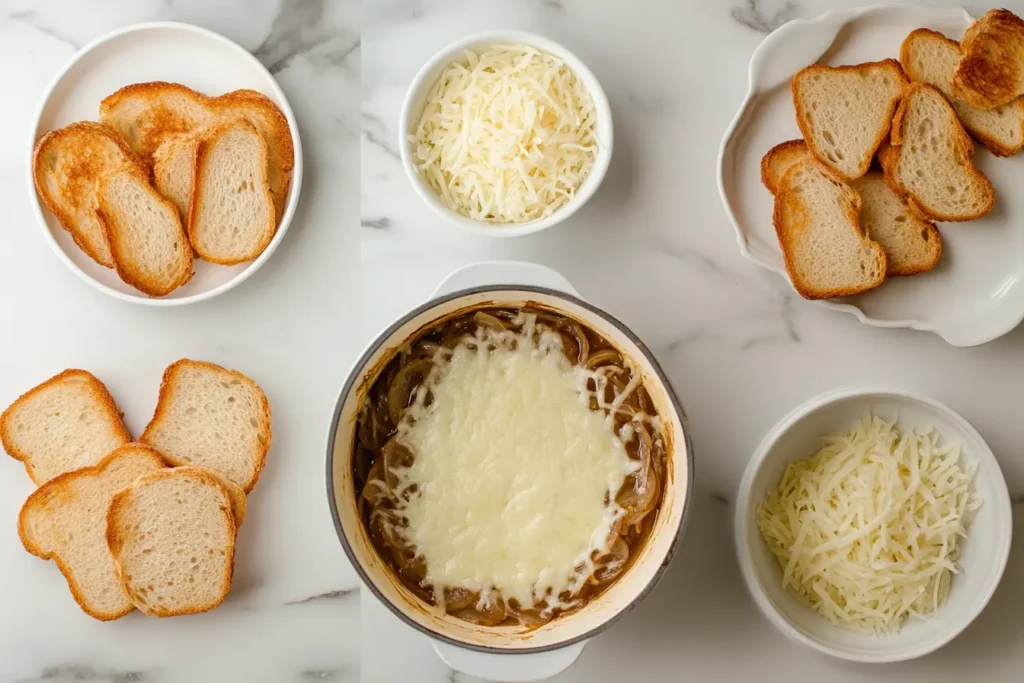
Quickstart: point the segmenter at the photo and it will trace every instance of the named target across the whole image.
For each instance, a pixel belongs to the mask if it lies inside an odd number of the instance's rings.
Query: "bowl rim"
[[[295,215],[301,191],[303,172],[302,146],[297,121],[289,101],[277,80],[256,56],[228,37],[201,26],[180,21],[150,21],[132,24],[104,33],[75,52],[60,68],[47,85],[33,116],[27,156],[27,177],[30,201],[45,239],[62,262],[83,281],[95,289],[119,300],[134,304],[156,307],[177,307],[209,300],[234,288],[255,274],[270,257],[282,242]],[[103,283],[88,274],[74,262],[54,236],[47,221],[47,215],[35,187],[33,168],[34,151],[40,137],[40,121],[54,91],[67,75],[85,56],[108,42],[128,34],[159,29],[180,31],[197,34],[229,48],[268,77],[272,98],[287,120],[294,150],[294,157],[289,186],[288,200],[271,241],[260,254],[229,280],[208,290],[180,298],[149,297],[141,293],[122,292]]]
[[[605,178],[613,154],[614,128],[611,108],[604,90],[596,76],[575,54],[559,42],[535,33],[510,29],[485,31],[470,34],[450,42],[440,49],[420,67],[407,88],[400,110],[398,133],[398,147],[402,166],[416,194],[437,215],[454,225],[475,234],[500,238],[519,237],[536,233],[555,226],[571,216],[590,200]],[[599,117],[607,121],[607,137],[599,140],[600,145],[591,171],[570,201],[549,216],[520,224],[482,222],[466,217],[444,205],[433,190],[425,185],[412,160],[410,144],[407,137],[411,124],[412,101],[419,92],[434,85],[426,82],[427,76],[442,63],[451,63],[459,51],[473,43],[512,41],[533,47],[563,60],[577,75],[587,88]]]
[[[954,639],[975,621],[990,601],[1001,582],[1008,561],[1012,538],[1012,504],[1002,470],[990,447],[975,427],[964,417],[944,403],[920,394],[884,385],[868,385],[837,388],[811,397],[790,411],[769,430],[758,446],[745,469],[739,486],[734,513],[734,542],[742,577],[749,593],[761,611],[776,628],[792,640],[839,659],[864,663],[889,663],[914,659],[936,651]],[[922,644],[900,651],[880,654],[851,651],[825,644],[794,626],[767,596],[753,562],[751,547],[747,540],[749,533],[747,518],[754,494],[753,481],[762,468],[769,453],[776,442],[800,420],[819,409],[845,399],[884,394],[918,403],[956,423],[962,432],[982,445],[982,451],[974,455],[977,462],[989,469],[996,482],[996,499],[988,502],[1000,517],[1007,520],[1009,531],[999,544],[999,553],[991,559],[998,567],[994,579],[972,608],[966,611],[966,619],[961,623],[952,623],[945,633]]]
[[[326,474],[326,490],[334,527],[348,559],[365,587],[401,621],[431,638],[457,647],[487,654],[526,655],[554,651],[590,639],[609,628],[638,605],[651,592],[662,577],[679,548],[690,516],[694,486],[694,456],[688,421],[681,403],[667,376],[648,347],[625,324],[596,306],[575,296],[552,288],[529,285],[493,284],[462,289],[440,297],[435,297],[415,307],[384,329],[367,347],[353,365],[336,400],[327,441]],[[367,363],[374,353],[402,326],[419,315],[444,303],[465,297],[493,291],[510,291],[541,294],[564,300],[587,310],[614,327],[631,341],[650,364],[668,396],[682,432],[686,455],[687,488],[678,525],[668,549],[651,578],[622,609],[584,633],[566,640],[539,647],[511,649],[466,643],[428,628],[411,619],[401,610],[385,598],[359,562],[342,527],[334,485],[334,454],[342,409]]]

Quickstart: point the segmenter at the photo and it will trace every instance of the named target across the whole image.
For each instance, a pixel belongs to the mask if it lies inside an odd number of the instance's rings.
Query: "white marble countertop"
[[[88,369],[106,382],[125,413],[129,429],[137,436],[152,414],[163,368],[180,356],[209,360],[251,374],[267,392],[273,412],[273,443],[238,539],[233,588],[224,604],[208,614],[159,620],[134,613],[110,623],[97,622],[78,610],[57,567],[23,551],[14,522],[33,486],[19,462],[0,454],[0,683],[89,681],[99,683],[270,683],[359,680],[358,582],[338,542],[328,511],[324,481],[325,443],[334,400],[358,348],[357,260],[359,35],[357,2],[127,0],[108,2],[2,0],[0,6],[0,88],[3,112],[0,130],[0,201],[4,247],[0,251],[0,295],[5,321],[0,338],[0,402],[4,407],[22,392],[68,366]],[[290,100],[302,132],[306,166],[300,207],[286,239],[267,265],[244,285],[210,302],[174,309],[155,309],[119,302],[86,286],[52,254],[31,211],[25,170],[34,115],[46,85],[78,47],[117,27],[149,20],[179,20],[202,25],[226,35],[257,54],[271,68]]]
[[[362,289],[367,338],[419,301],[453,268],[482,259],[524,259],[552,266],[567,276],[582,294],[626,322],[649,344],[669,374],[689,415],[696,456],[697,487],[693,511],[681,550],[654,593],[620,623],[597,638],[559,681],[836,681],[1019,681],[1024,667],[1024,625],[1018,607],[1024,600],[1024,425],[1020,415],[1020,387],[1024,379],[1024,327],[979,349],[957,349],[926,333],[874,329],[797,297],[786,282],[742,260],[717,192],[715,166],[720,139],[746,91],[748,58],[766,33],[790,18],[814,16],[847,3],[768,0],[634,0],[627,2],[588,0],[380,0],[364,4],[362,68]],[[862,666],[834,661],[788,641],[761,616],[742,584],[732,549],[732,502],[744,465],[768,428],[805,398],[835,387],[860,383],[889,384],[930,395],[960,411],[983,433],[998,457],[1014,497],[1017,531],[1008,569],[993,602],[963,635],[933,655],[903,665]],[[593,200],[562,227],[516,241],[476,239],[450,229],[415,197],[397,158],[397,121],[404,90],[421,64],[446,43],[470,32],[504,27],[535,31],[564,43],[589,65],[607,92],[615,119],[615,150],[608,176]],[[362,673],[365,681],[467,682],[439,662],[424,637],[406,627],[367,594],[362,604]],[[978,14],[988,7],[971,3],[968,9]],[[1024,1],[1007,5],[1024,13]]]

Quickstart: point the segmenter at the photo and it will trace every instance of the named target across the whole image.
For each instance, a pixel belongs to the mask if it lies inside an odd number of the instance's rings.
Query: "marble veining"
[[[333,66],[343,66],[348,58],[359,48],[360,43],[358,35],[347,30],[340,30],[325,21],[326,0],[285,0],[281,4],[273,21],[269,35],[253,52],[263,62],[271,73],[275,74],[285,68],[296,55],[311,55],[317,60]]]
[[[797,16],[799,9],[796,5],[788,1],[773,11],[766,10],[763,5],[770,4],[767,0],[747,0],[743,4],[732,8],[731,15],[734,20],[759,33],[767,34]]]

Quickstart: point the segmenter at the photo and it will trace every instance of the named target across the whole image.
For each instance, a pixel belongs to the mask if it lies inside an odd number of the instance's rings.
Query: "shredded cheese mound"
[[[527,46],[495,46],[480,55],[467,50],[464,61],[453,63],[444,71],[428,95],[420,121],[410,139],[417,168],[446,206],[472,219],[485,222],[521,224],[549,216],[569,201],[589,174],[597,154],[596,115],[593,100],[574,72],[556,57]]]
[[[575,595],[595,570],[593,558],[607,554],[616,524],[625,512],[614,500],[626,477],[637,469],[603,410],[591,410],[587,383],[595,374],[572,364],[564,355],[559,334],[527,323],[521,332],[501,332],[482,328],[451,350],[439,350],[434,367],[416,393],[399,426],[398,439],[415,454],[412,464],[392,471],[398,478],[397,497],[404,522],[400,531],[424,561],[427,581],[433,585],[438,604],[444,606],[443,588],[460,588],[479,593],[481,607],[498,597],[549,612],[572,603],[564,594]]]
[[[853,430],[827,437],[823,448],[811,458],[790,462],[777,486],[757,509],[759,529],[783,571],[782,585],[836,625],[863,632],[882,634],[898,632],[908,617],[925,618],[946,603],[952,575],[958,572],[959,542],[965,535],[972,513],[982,505],[979,495],[970,490],[977,463],[960,468],[960,445],[940,445],[936,430],[899,434],[894,423],[875,417],[864,417]]]

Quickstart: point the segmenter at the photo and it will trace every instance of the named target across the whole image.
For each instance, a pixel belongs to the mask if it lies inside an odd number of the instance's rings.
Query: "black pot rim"
[[[685,412],[668,378],[650,350],[625,324],[601,309],[575,296],[551,288],[511,284],[497,284],[468,288],[430,299],[402,316],[377,336],[355,363],[338,396],[332,418],[327,446],[326,477],[328,501],[337,535],[350,562],[365,586],[394,614],[405,623],[429,637],[453,646],[487,654],[506,655],[527,655],[553,651],[590,639],[609,628],[638,605],[653,589],[661,578],[679,547],[687,524],[693,495],[694,481],[694,461],[692,444]],[[428,310],[446,302],[464,297],[494,291],[515,291],[541,294],[564,300],[587,310],[601,318],[624,334],[640,351],[653,368],[656,375],[665,388],[682,428],[687,457],[687,485],[682,514],[672,542],[660,565],[650,580],[624,608],[585,633],[560,642],[534,648],[508,649],[466,643],[434,631],[418,623],[385,598],[358,561],[342,527],[334,487],[334,455],[338,426],[343,406],[370,357],[403,325]]]

